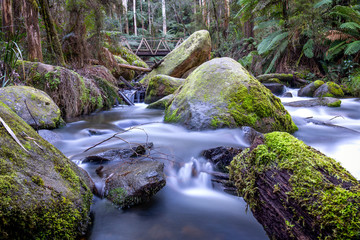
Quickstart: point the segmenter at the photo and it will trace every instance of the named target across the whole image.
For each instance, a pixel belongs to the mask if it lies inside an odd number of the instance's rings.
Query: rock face
[[[285,90],[285,86],[283,84],[277,83],[263,83],[264,86],[270,90],[273,94],[277,95],[281,95],[283,94]]]
[[[105,198],[106,197],[121,208],[133,206],[147,201],[166,185],[166,179],[163,171],[164,169],[164,164],[156,161],[136,161],[128,162],[121,162],[120,164],[113,166],[105,166],[101,173],[102,176],[106,178],[104,193]]]
[[[327,83],[320,86],[314,93],[314,97],[343,97],[344,95],[344,94],[340,86],[335,83],[331,82],[327,82]]]
[[[145,95],[145,103],[149,104],[157,101],[168,95],[174,93],[176,89],[177,89],[184,83],[184,79],[175,78],[165,75],[158,75],[156,76],[151,78],[149,81],[148,87],[147,87]]]
[[[14,133],[24,148],[15,142],[2,123],[0,125],[0,239],[22,239],[26,238],[37,239],[75,239],[84,233],[87,227],[89,219],[90,206],[92,199],[92,195],[79,168],[52,145],[45,141],[27,124],[4,104],[0,101],[0,116]]]
[[[22,62],[24,63],[26,79],[22,79],[25,84],[44,91],[48,94],[59,107],[63,116],[66,120],[84,114],[88,114],[100,109],[106,109],[111,108],[114,103],[112,101],[119,97],[114,95],[117,93],[117,88],[110,82],[106,79],[99,77],[92,79],[86,77],[82,77],[80,74],[62,67],[57,67],[41,63],[29,62]],[[20,70],[18,71],[22,73],[22,63],[19,63]]]
[[[360,183],[337,162],[314,149],[287,133],[275,132],[266,134],[264,138],[258,138],[249,149],[245,150],[232,161],[230,169],[230,176],[237,186],[238,190],[250,207],[255,218],[262,224],[270,239],[360,239],[359,224],[360,218]]]
[[[216,148],[215,148],[203,151],[202,154],[205,158],[211,161],[214,165],[216,169],[222,172],[228,172],[227,166],[229,166],[234,157],[239,154],[242,150],[238,148],[228,147],[218,147]]]
[[[311,83],[302,88],[298,91],[298,96],[301,97],[313,97],[313,96],[315,92],[320,86],[324,84],[324,82],[320,80],[318,80],[316,81]]]
[[[286,103],[284,103],[285,106],[298,107],[310,107],[321,106],[336,107],[340,107],[342,101],[336,98],[328,97],[324,97],[322,98],[313,99],[309,100],[297,101]]]
[[[179,46],[167,55],[162,62],[159,67],[155,69],[146,76],[141,82],[141,83],[146,85],[151,78],[157,75],[161,74],[170,76],[180,78],[189,70],[200,65],[206,61],[210,58],[211,48],[211,40],[209,32],[206,30],[202,30],[194,33],[185,41]]]
[[[203,129],[229,127],[231,128],[245,126],[249,126],[260,132],[266,132],[278,130],[282,131],[293,132],[297,129],[290,116],[281,103],[279,99],[248,73],[247,70],[234,60],[229,58],[218,58],[205,63],[196,69],[186,80],[183,86],[175,92],[175,96],[165,111],[165,122],[178,122],[190,129]]]
[[[61,113],[59,108],[49,96],[44,92],[40,90],[30,87],[22,86],[12,86],[10,87],[0,88],[0,100],[7,105],[19,116],[27,123],[34,128],[45,129],[51,129],[59,127],[64,122],[61,117]]]

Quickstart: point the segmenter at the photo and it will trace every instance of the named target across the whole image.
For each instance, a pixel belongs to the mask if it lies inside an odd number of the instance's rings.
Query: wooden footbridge
[[[147,38],[135,39],[128,40],[127,38],[123,37],[120,38],[120,43],[124,46],[128,48],[134,53],[139,56],[165,56],[181,44],[184,40],[184,38],[175,39],[159,38]]]

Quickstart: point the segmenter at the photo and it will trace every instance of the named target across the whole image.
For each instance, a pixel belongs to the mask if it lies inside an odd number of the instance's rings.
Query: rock
[[[315,92],[320,86],[324,84],[324,82],[320,80],[318,80],[316,81],[311,83],[302,88],[298,91],[298,96],[301,97],[313,97],[313,96]]]
[[[107,48],[103,47],[101,49],[100,56],[99,60],[101,65],[105,66],[113,74],[115,78],[120,78],[118,77],[123,76],[125,79],[130,80],[134,77],[134,71],[122,68],[118,65],[118,63],[122,63],[124,62],[120,61],[119,57],[115,57]],[[129,65],[130,64],[125,61],[124,65],[125,64]]]
[[[281,103],[282,102],[252,76],[237,62],[230,58],[218,58],[207,62],[198,67],[186,80],[183,86],[177,91],[172,101],[168,106],[165,112],[165,122],[171,122],[180,123],[189,129],[193,129],[197,130],[204,129],[228,127],[232,128],[244,126],[251,126],[256,130],[262,132],[267,132],[277,130],[292,132],[296,131],[297,129],[290,116]]]
[[[53,146],[42,138],[26,123],[3,103],[0,101],[0,116],[14,133],[24,148],[18,145],[0,122],[0,239],[22,239],[26,238],[37,239],[75,239],[86,232],[89,220],[90,206],[93,196],[80,169]]]
[[[263,134],[250,127],[244,126],[246,127],[242,127],[241,129],[244,133],[244,139],[246,139],[249,144],[253,143],[255,139],[259,137],[262,138],[263,136]]]
[[[59,108],[49,96],[44,92],[40,90],[30,87],[22,86],[9,86],[11,87],[0,88],[0,100],[7,105],[18,115],[27,123],[31,126],[36,129],[51,129],[56,128],[65,123],[61,117],[61,112]]]
[[[153,77],[160,74],[166,75],[178,78],[182,77],[187,71],[202,64],[210,58],[211,48],[211,40],[209,32],[206,30],[201,30],[194,33],[179,46],[171,52],[164,58],[162,63],[145,77],[141,81],[142,84],[147,85],[149,80]]]
[[[149,82],[145,95],[145,103],[148,104],[155,102],[163,98],[164,97],[173,93],[184,83],[184,79],[169,77],[171,76],[161,75],[156,75],[149,80]]]
[[[285,92],[282,96],[282,97],[291,98],[293,97],[293,94],[290,92]]]
[[[87,163],[89,162],[101,164],[105,162],[112,161],[123,161],[123,160],[144,155],[146,153],[147,149],[151,149],[153,147],[153,143],[149,142],[151,143],[141,144],[139,145],[130,149],[114,149],[103,152],[95,155],[89,156],[82,160],[82,163]]]
[[[119,70],[119,75],[114,76],[118,78],[121,76],[125,78],[127,80],[132,80],[135,76],[135,71],[133,70],[122,68],[121,68],[117,66],[120,71]],[[113,55],[114,58],[118,64],[132,65],[125,60],[121,57],[119,56]]]
[[[112,131],[106,130],[92,129],[88,129],[89,135],[92,136],[97,136],[107,134],[108,134]]]
[[[218,148],[213,148],[202,152],[202,156],[209,160],[213,163],[216,170],[226,173],[228,171],[227,167],[236,155],[238,155],[242,150],[238,148],[228,147],[216,147]]]
[[[296,74],[278,73],[274,73],[270,74],[266,74],[260,75],[256,77],[259,81],[263,83],[270,82],[274,82],[283,83],[291,87],[298,87],[302,86],[307,83],[306,82],[305,80],[299,78]]]
[[[310,107],[321,106],[336,107],[340,107],[342,101],[336,98],[328,97],[323,97],[325,98],[321,98],[306,100],[297,101],[286,103],[284,103],[285,106],[298,107]]]
[[[163,171],[164,167],[164,164],[156,161],[141,161],[123,162],[114,166],[105,166],[101,173],[106,179],[104,192],[105,197],[121,208],[133,206],[147,201],[166,185],[166,179]]]
[[[39,130],[38,133],[43,139],[52,144],[56,143],[56,142],[61,140],[61,139],[60,135],[53,131],[48,130],[44,129],[43,130]]]
[[[78,73],[62,67],[57,67],[41,63],[22,61],[18,61],[19,72],[22,72],[22,67],[24,63],[26,79],[21,79],[25,84],[44,91],[49,95],[60,109],[63,117],[67,120],[84,114],[88,114],[101,109],[107,109],[113,106],[112,100],[117,99],[113,94],[117,94],[117,88],[105,79],[98,77],[93,80],[89,78],[80,76]]]
[[[174,96],[175,95],[171,94],[159,100],[147,106],[147,108],[152,109],[158,109],[165,110],[165,109],[169,102],[171,102],[171,101]]]
[[[112,47],[109,49],[111,53],[115,56],[119,56],[129,64],[135,66],[146,68],[149,68],[149,66],[139,57],[131,51],[126,47],[125,47],[120,44],[119,43],[116,47]]]
[[[263,83],[264,86],[269,89],[272,93],[276,95],[280,95],[284,93],[285,89],[285,86],[283,84],[277,83]]]
[[[344,94],[340,86],[335,83],[331,82],[327,82],[327,83],[322,85],[315,91],[313,96],[316,97],[343,97],[344,95]]]
[[[358,223],[360,219],[359,209],[360,203],[360,183],[335,160],[308,146],[288,133],[280,132],[273,132],[265,135],[264,139],[252,145],[250,149],[246,149],[239,155],[235,157],[230,166],[230,178],[234,181],[239,193],[248,204],[255,218],[262,224],[270,239],[359,239],[360,235]]]

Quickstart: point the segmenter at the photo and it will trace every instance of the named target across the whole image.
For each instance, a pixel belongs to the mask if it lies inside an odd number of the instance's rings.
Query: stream
[[[241,129],[225,129],[202,131],[190,131],[180,126],[163,123],[163,111],[146,109],[146,104],[137,104],[131,107],[125,106],[83,117],[79,121],[68,123],[66,127],[54,131],[61,139],[53,144],[73,161],[77,163],[89,173],[100,191],[102,187],[102,181],[94,171],[99,165],[89,164],[81,164],[80,160],[89,155],[116,148],[126,148],[135,143],[153,142],[154,146],[150,153],[151,157],[165,163],[165,171],[167,178],[167,185],[158,193],[148,203],[128,209],[118,209],[108,200],[95,197],[92,209],[94,214],[93,225],[88,239],[93,240],[105,239],[110,240],[114,239],[135,240],[185,239],[189,240],[214,239],[224,240],[231,239],[268,239],[264,230],[252,215],[250,210],[246,212],[246,204],[243,199],[223,192],[218,186],[213,186],[210,175],[204,172],[212,171],[212,166],[200,155],[203,150],[221,146],[245,147],[249,146]],[[286,107],[299,129],[294,135],[309,145],[336,159],[358,179],[360,179],[360,123],[360,101],[356,99],[344,99],[340,108],[317,107],[309,108]],[[123,130],[128,130],[118,136],[122,139],[112,139],[84,153],[85,150]],[[281,98],[283,102],[301,100],[296,95],[296,90],[288,89],[294,93],[295,98]],[[98,134],[89,134],[94,131]]]

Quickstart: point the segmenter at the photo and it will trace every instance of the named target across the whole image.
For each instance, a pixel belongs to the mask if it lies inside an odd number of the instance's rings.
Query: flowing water
[[[133,143],[154,142],[154,147],[151,151],[151,156],[165,163],[166,167],[167,185],[148,203],[128,209],[118,209],[106,199],[95,198],[93,206],[94,218],[92,230],[88,239],[108,239],[144,240],[159,239],[225,239],[268,239],[261,225],[255,220],[250,211],[246,212],[246,204],[243,199],[225,193],[220,189],[212,187],[211,178],[207,173],[212,169],[211,164],[201,157],[201,151],[207,149],[220,146],[246,147],[250,144],[245,140],[243,132],[239,129],[224,129],[208,131],[189,131],[182,127],[163,123],[163,111],[146,109],[146,105],[141,104],[129,107],[119,107],[112,110],[84,117],[81,121],[70,123],[65,127],[54,131],[60,136],[61,140],[53,144],[83,168],[88,171],[100,191],[103,186],[102,180],[96,175],[95,170],[99,165],[81,164],[81,160],[86,156],[106,150],[117,148],[127,148]],[[287,107],[299,129],[294,135],[308,144],[341,162],[355,177],[360,178],[360,124],[357,123],[360,118],[360,101],[353,99],[343,100],[342,106],[338,108],[317,107],[313,108],[299,108]],[[113,138],[84,153],[87,149],[123,130],[130,130],[118,135],[121,139]],[[282,98],[282,102],[299,100],[295,97],[290,99]],[[90,130],[96,130],[99,135],[91,135]]]

